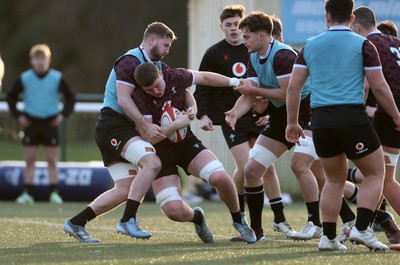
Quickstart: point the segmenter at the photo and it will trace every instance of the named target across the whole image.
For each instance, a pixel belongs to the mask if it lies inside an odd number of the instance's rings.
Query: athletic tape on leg
[[[167,188],[162,190],[154,196],[156,196],[156,203],[161,207],[170,201],[178,200],[182,200],[182,199],[178,191],[177,187],[169,187]]]
[[[399,154],[395,154],[389,153],[385,151],[384,150],[384,155],[385,165],[387,165],[391,166],[396,167],[397,165]]]
[[[277,161],[278,158],[268,149],[259,144],[255,144],[251,150],[249,152],[249,159],[253,159],[265,167],[268,168]]]
[[[147,155],[156,153],[155,149],[151,144],[147,142],[142,140],[138,140],[130,144],[129,145],[125,153],[125,159],[132,163],[132,164],[137,165],[141,158]]]
[[[127,178],[131,178],[135,177],[138,172],[138,167],[130,163],[117,163],[107,168],[109,172],[110,175],[114,181],[114,182],[118,180]]]
[[[308,136],[305,136],[305,138],[301,138],[300,136],[299,142],[300,140],[300,145],[295,145],[293,152],[295,152],[307,154],[311,156],[316,160],[320,159],[316,153],[316,152],[312,137]]]
[[[220,161],[216,160],[213,160],[204,166],[202,170],[201,170],[199,174],[202,179],[208,182],[209,182],[209,179],[212,173],[219,171],[225,171],[225,169],[223,165]]]

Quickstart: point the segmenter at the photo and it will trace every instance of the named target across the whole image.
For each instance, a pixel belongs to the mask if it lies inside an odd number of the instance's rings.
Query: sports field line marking
[[[24,225],[28,224],[37,225],[45,225],[51,227],[56,227],[60,228],[60,231],[62,231],[63,224],[43,221],[37,221],[28,219],[24,219],[22,220],[18,218],[1,218],[0,216],[0,223],[12,223],[18,225]],[[188,236],[198,236],[194,233],[185,233],[173,231],[169,231],[155,230],[151,231],[149,230],[151,233],[170,234]],[[88,228],[93,229],[106,230],[115,231],[115,228],[114,228],[107,226],[103,226],[89,225]],[[289,242],[294,242],[293,240],[289,239],[275,239],[267,237],[265,241]],[[215,237],[226,239],[229,239],[233,236],[219,235],[214,234],[214,238]],[[316,244],[316,242],[314,241],[301,241],[301,243],[305,243]]]

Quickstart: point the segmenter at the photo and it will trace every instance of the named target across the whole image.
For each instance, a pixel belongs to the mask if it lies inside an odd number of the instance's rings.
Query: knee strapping
[[[110,175],[114,181],[114,182],[118,180],[127,178],[131,178],[135,177],[139,170],[138,167],[130,163],[118,163],[108,167],[108,170]]]
[[[253,159],[255,160],[266,168],[268,168],[273,164],[275,163],[278,158],[269,150],[261,145],[257,144],[255,144],[251,150],[249,152],[249,159]]]
[[[202,179],[208,182],[209,182],[209,179],[212,173],[219,171],[225,171],[225,169],[223,165],[220,161],[216,160],[213,160],[203,167],[199,174]]]
[[[396,167],[397,165],[399,154],[395,154],[389,153],[384,151],[384,155],[385,165],[387,165],[391,166]]]
[[[164,189],[157,194],[156,197],[156,203],[161,207],[170,201],[178,200],[182,200],[182,199],[178,191],[177,187],[169,187],[165,189]]]
[[[141,158],[147,155],[156,153],[155,148],[149,143],[142,140],[138,140],[130,144],[127,148],[124,158],[133,164],[137,165]]]
[[[300,145],[295,145],[293,152],[295,152],[307,154],[311,156],[316,160],[320,159],[316,153],[312,137],[308,136],[305,136],[305,138],[301,138],[300,136],[299,142],[300,140]]]

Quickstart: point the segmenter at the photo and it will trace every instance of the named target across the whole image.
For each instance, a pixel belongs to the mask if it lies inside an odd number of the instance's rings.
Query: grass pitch
[[[94,220],[87,225],[87,229],[91,236],[101,240],[101,244],[83,244],[68,236],[64,233],[62,227],[66,219],[86,207],[87,203],[66,203],[62,205],[52,205],[46,202],[39,202],[32,206],[24,205],[18,205],[13,202],[0,202],[0,224],[2,231],[0,238],[0,264],[44,264],[48,265],[57,264],[63,265],[82,264],[185,264],[206,264],[210,265],[229,264],[353,264],[398,264],[399,253],[395,251],[388,251],[384,253],[371,252],[364,247],[347,245],[349,250],[345,253],[339,252],[318,252],[318,239],[305,242],[295,242],[287,239],[281,234],[272,231],[271,224],[273,216],[269,206],[265,206],[263,214],[264,230],[266,241],[254,244],[234,243],[229,241],[230,237],[238,235],[231,225],[230,214],[221,202],[206,202],[199,204],[205,211],[207,222],[215,236],[216,244],[204,244],[197,237],[192,223],[179,223],[171,221],[164,216],[155,203],[144,202],[139,210],[138,218],[145,221],[140,224],[143,228],[152,232],[152,237],[148,240],[140,240],[117,234],[115,230],[117,222],[122,215],[123,206]],[[291,225],[298,230],[306,223],[306,210],[304,204],[296,203],[285,207],[285,214]],[[380,241],[388,243],[384,233],[375,233]]]

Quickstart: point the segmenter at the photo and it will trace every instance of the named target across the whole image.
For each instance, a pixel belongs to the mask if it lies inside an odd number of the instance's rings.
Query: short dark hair
[[[354,4],[354,0],[325,0],[325,11],[331,15],[331,17],[332,21],[338,23],[342,23],[350,21],[352,15]]]
[[[247,28],[250,32],[256,32],[263,31],[269,34],[270,35],[272,35],[273,25],[273,23],[271,17],[267,14],[263,12],[259,11],[255,11],[253,12],[252,12],[242,20],[239,24],[239,29],[243,29]]]
[[[376,20],[374,12],[370,8],[365,6],[362,6],[353,11],[355,18],[353,23],[357,23],[361,25],[362,27],[367,28],[375,27],[376,25]]]
[[[146,62],[141,64],[135,69],[134,76],[135,80],[138,85],[142,87],[146,87],[152,85],[157,78],[158,78],[160,74],[160,70],[157,67],[157,66],[150,62]]]
[[[276,16],[275,15],[271,15],[271,17],[273,24],[272,36],[275,38],[280,37],[282,36],[283,28],[281,20]]]
[[[154,22],[150,24],[149,24],[144,33],[144,39],[146,39],[151,35],[155,35],[160,38],[164,38],[167,37],[171,39],[173,41],[177,39],[177,38],[174,33],[168,26],[161,22]]]
[[[233,17],[238,16],[241,18],[243,18],[245,10],[245,7],[241,5],[229,5],[224,8],[220,14],[220,18],[221,24],[225,19]]]
[[[383,33],[387,35],[392,35],[390,36],[398,37],[398,30],[396,25],[393,21],[389,20],[384,20],[386,21],[382,21],[377,25],[377,29],[381,31]]]

